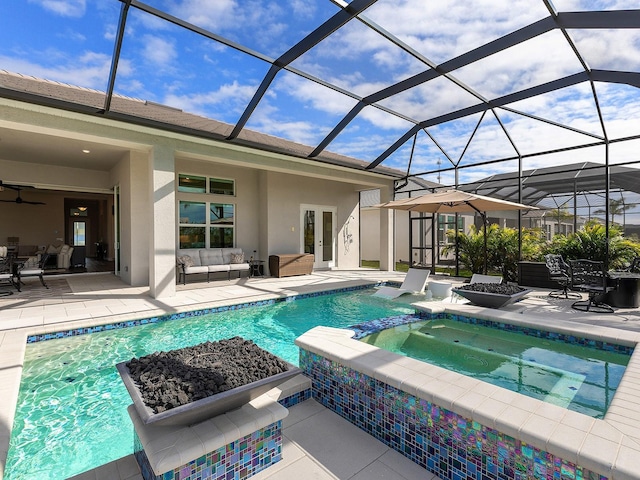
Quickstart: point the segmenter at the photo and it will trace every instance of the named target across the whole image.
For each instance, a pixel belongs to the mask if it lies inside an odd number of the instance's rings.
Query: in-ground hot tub
[[[640,451],[640,433],[637,425],[640,406],[640,355],[636,352],[632,354],[621,382],[604,419],[597,419],[504,389],[443,368],[380,349],[354,339],[357,330],[317,327],[297,338],[296,343],[301,349],[300,364],[305,375],[311,378],[314,398],[428,470],[444,478],[474,478],[484,475],[490,478],[581,478],[637,480]],[[430,317],[455,317],[461,315],[494,321],[506,328],[516,325],[534,332],[545,331],[571,341],[591,343],[601,348],[619,348],[631,352],[640,340],[640,334],[564,321],[491,310],[465,305],[447,307],[442,304],[426,308]]]

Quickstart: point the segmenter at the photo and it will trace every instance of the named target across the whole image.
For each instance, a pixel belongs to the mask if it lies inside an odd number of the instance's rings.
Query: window
[[[206,202],[198,202],[180,201],[179,208],[179,244],[180,248],[204,248],[206,245],[205,241],[206,229]]]
[[[86,225],[84,221],[73,222],[73,246],[86,246]]]
[[[212,248],[233,247],[235,240],[234,228],[235,218],[235,205],[205,202],[179,201],[179,248]]]
[[[215,178],[209,178],[209,193],[214,194],[235,196],[235,184],[234,180],[219,179]]]
[[[178,174],[178,191],[188,193],[207,193],[219,195],[224,195],[235,196],[235,181],[230,179],[224,179],[186,174]]]
[[[206,193],[206,185],[207,187],[206,177],[189,175],[183,174],[179,174],[178,183],[178,192],[197,193]]]
[[[234,204],[225,204],[211,203],[209,208],[210,212],[210,237],[209,244],[210,248],[234,247]]]

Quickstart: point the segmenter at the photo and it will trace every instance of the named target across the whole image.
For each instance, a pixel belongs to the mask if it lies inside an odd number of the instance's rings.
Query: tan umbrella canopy
[[[522,204],[452,189],[433,193],[426,194],[416,197],[392,201],[381,204],[375,205],[376,207],[427,213],[453,213],[476,212],[484,216],[484,212],[489,211],[514,210],[533,210],[538,208]]]
[[[487,270],[486,259],[487,243],[486,230],[486,211],[518,210],[534,210],[539,208],[522,204],[457,190],[451,189],[438,192],[426,194],[416,197],[392,201],[376,205],[374,207],[426,213],[466,213],[473,212],[478,213],[482,216],[484,232],[484,249],[485,253],[484,266],[484,274]]]

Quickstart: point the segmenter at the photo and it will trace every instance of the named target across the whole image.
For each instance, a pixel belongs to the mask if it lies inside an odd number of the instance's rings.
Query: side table
[[[264,261],[262,260],[256,260],[254,259],[249,262],[250,267],[249,272],[249,277],[259,276],[263,277],[264,275]]]

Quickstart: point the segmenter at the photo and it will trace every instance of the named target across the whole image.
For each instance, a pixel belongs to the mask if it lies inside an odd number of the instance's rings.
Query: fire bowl
[[[465,298],[475,305],[485,307],[498,309],[516,302],[532,291],[529,289],[524,289],[511,295],[476,291],[453,288],[452,291]]]
[[[238,408],[287,380],[301,373],[301,369],[279,358],[279,360],[288,367],[286,371],[218,393],[156,413],[145,402],[139,386],[131,374],[126,362],[117,363],[116,367],[125,386],[133,401],[135,408],[143,423],[162,426],[173,425],[191,425],[222,414]]]

